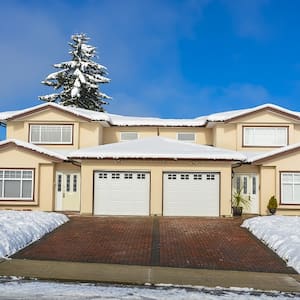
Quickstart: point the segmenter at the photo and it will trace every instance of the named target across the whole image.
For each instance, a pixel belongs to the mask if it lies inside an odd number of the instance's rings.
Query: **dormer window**
[[[120,135],[120,140],[123,141],[129,141],[138,139],[138,133],[136,132],[121,132]]]
[[[65,145],[72,144],[73,130],[73,125],[59,124],[53,125],[55,124],[31,124],[30,127],[30,134],[29,139],[31,143],[38,144],[63,144]]]
[[[288,127],[266,127],[260,126],[256,127],[252,127],[245,126],[243,129],[243,147],[280,147],[288,145]]]
[[[196,141],[195,137],[195,133],[185,132],[180,132],[178,133],[177,134],[177,140],[181,141],[194,143]]]

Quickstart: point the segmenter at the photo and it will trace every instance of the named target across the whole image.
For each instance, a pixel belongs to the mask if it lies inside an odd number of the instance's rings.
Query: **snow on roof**
[[[125,116],[113,114],[107,114],[110,118],[110,122],[112,125],[119,126],[173,126],[178,127],[183,126],[187,126],[191,127],[196,126],[204,126],[206,123],[206,117],[201,117],[193,119],[165,119],[149,117],[141,117]]]
[[[262,105],[251,108],[238,110],[229,111],[212,114],[207,117],[208,122],[220,122],[229,120],[233,118],[239,117],[244,115],[247,114],[267,108],[276,110],[296,117],[296,118],[300,118],[300,113],[298,112],[292,111],[276,105],[267,103]]]
[[[54,107],[73,114],[73,115],[85,118],[92,121],[101,121],[106,122],[114,126],[163,126],[186,127],[190,127],[205,126],[209,122],[222,122],[254,112],[263,109],[272,109],[289,115],[298,119],[300,119],[300,113],[283,108],[273,104],[266,104],[258,106],[252,108],[222,112],[190,119],[167,119],[151,117],[144,117],[126,116],[95,111],[69,106],[63,106],[59,104],[51,102],[47,102],[42,104],[25,109],[16,111],[0,112],[0,122],[4,122],[8,119],[15,117],[41,109],[45,107]]]
[[[22,110],[19,110],[15,111],[10,111],[4,112],[0,112],[0,122],[4,122],[8,119],[21,112],[22,112]]]
[[[15,111],[4,112],[0,113],[0,120],[4,121],[11,118],[21,116],[24,114],[30,113],[36,111],[34,110],[39,110],[45,107],[53,107],[73,114],[77,116],[86,118],[92,121],[109,121],[109,118],[107,114],[102,112],[94,111],[75,107],[69,106],[64,106],[56,103],[50,102],[49,102],[41,104],[26,109]]]
[[[12,143],[18,146],[43,154],[59,159],[64,161],[68,160],[67,156],[62,154],[55,151],[50,150],[33,144],[18,140],[14,139],[6,139],[8,140],[0,141],[0,146],[3,146]]]
[[[138,140],[102,145],[96,147],[80,149],[69,154],[69,158],[93,158],[98,159],[111,158],[115,159],[124,158],[131,158],[174,159],[193,159],[226,160],[234,160],[243,161],[247,158],[238,152],[214,147],[189,143],[161,137],[152,137]]]
[[[286,152],[299,148],[300,148],[300,143],[296,143],[286,146],[282,147],[278,149],[270,151],[260,154],[254,156],[247,159],[248,162],[255,162],[264,159],[270,158],[276,155],[285,153]]]

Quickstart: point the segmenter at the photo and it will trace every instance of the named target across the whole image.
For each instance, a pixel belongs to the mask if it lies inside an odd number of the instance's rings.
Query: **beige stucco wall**
[[[119,142],[121,140],[120,138],[121,132],[138,132],[138,138],[141,139],[149,137],[159,136],[173,139],[177,139],[177,133],[186,132],[195,133],[196,139],[196,144],[204,144],[211,145],[213,142],[212,129],[208,128],[196,127],[166,127],[144,126],[137,127],[133,126],[127,127],[129,126],[124,126],[120,127],[114,127],[104,128],[103,133],[103,143],[106,144]]]
[[[77,117],[71,114],[52,108],[41,111],[7,122],[7,138],[13,138],[24,141],[29,142],[29,128],[30,124],[69,124],[73,125],[73,145],[40,145],[43,147],[50,149],[62,149],[67,150],[96,146],[103,143],[103,130],[101,124],[98,122],[91,122]]]
[[[216,147],[229,149],[236,150],[237,146],[237,139],[236,124],[219,124],[214,127],[212,132],[213,136],[213,145]]]
[[[0,209],[6,208],[23,209],[36,209],[40,210],[49,211],[53,210],[53,194],[54,172],[54,164],[48,159],[43,156],[36,153],[13,146],[8,146],[0,150],[0,168],[27,168],[34,169],[34,201],[18,201],[16,204],[16,201],[0,201]]]
[[[81,214],[93,214],[93,172],[99,170],[112,171],[110,170],[121,171],[146,171],[150,172],[151,176],[150,207],[150,215],[162,215],[163,195],[163,172],[170,171],[174,172],[177,171],[197,171],[220,172],[220,215],[231,215],[231,166],[229,162],[214,162],[192,161],[171,161],[161,160],[157,161],[145,160],[141,161],[133,160],[87,160],[82,162],[81,176],[82,180],[81,189]]]
[[[79,124],[79,148],[81,148],[97,146],[103,143],[103,130],[101,125],[97,122],[82,122],[80,123]]]
[[[115,143],[120,141],[121,140],[120,136],[122,131],[123,132],[137,132],[138,134],[138,138],[141,139],[149,137],[157,136],[157,128],[148,126],[142,127],[132,127],[125,126],[123,127],[111,127],[103,128],[103,143],[106,144]]]
[[[240,151],[254,151],[252,152],[274,150],[274,148],[270,147],[243,147],[243,126],[281,126],[288,127],[288,139],[289,145],[300,141],[300,125],[294,120],[283,115],[267,111],[259,111],[259,112],[235,119],[226,123],[217,123],[213,128],[213,145],[217,147],[225,148]]]
[[[267,209],[266,209],[269,199],[272,195],[275,195],[279,203],[278,212],[280,214],[300,215],[300,205],[286,205],[280,204],[280,172],[294,172],[292,171],[299,172],[300,170],[300,151],[296,152],[290,153],[264,162],[261,168],[261,213],[263,214],[267,213]]]
[[[177,134],[180,133],[195,133],[195,143],[197,144],[212,145],[213,141],[212,133],[212,129],[208,128],[200,127],[179,127],[175,128],[167,127],[160,127],[159,130],[159,136],[173,139],[177,139]]]

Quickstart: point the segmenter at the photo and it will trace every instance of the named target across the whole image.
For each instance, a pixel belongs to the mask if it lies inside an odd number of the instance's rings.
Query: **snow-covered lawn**
[[[38,212],[28,211],[20,211],[0,210],[0,258],[4,258],[10,256],[30,244],[39,239],[46,234],[52,231],[59,226],[68,221],[68,219],[65,215],[57,213]]]
[[[162,286],[163,285],[153,286],[132,286],[91,284],[75,283],[65,283],[17,280],[8,280],[0,278],[0,299],[42,299],[40,300],[53,299],[59,300],[66,299],[74,300],[85,299],[111,299],[144,300],[148,299],[155,300],[167,299],[178,300],[215,300],[224,299],[253,300],[257,299],[264,300],[279,300],[294,299],[300,297],[300,294],[283,293],[274,291],[270,292],[265,292],[248,289],[240,289],[234,288],[228,289],[216,288],[194,287]]]
[[[287,262],[287,265],[293,267],[300,274],[300,217],[282,216],[264,216],[262,217],[256,217],[248,219],[243,222],[242,227],[246,228],[250,231],[259,239],[264,242],[267,246],[273,250],[283,259]]]

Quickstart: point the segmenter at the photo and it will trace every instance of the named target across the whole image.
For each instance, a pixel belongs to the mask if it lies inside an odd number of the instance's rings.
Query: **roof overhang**
[[[15,147],[28,151],[32,152],[36,154],[41,155],[55,162],[60,162],[69,161],[69,160],[66,156],[47,149],[25,142],[13,139],[9,139],[0,142],[0,150],[4,148],[12,146]]]

